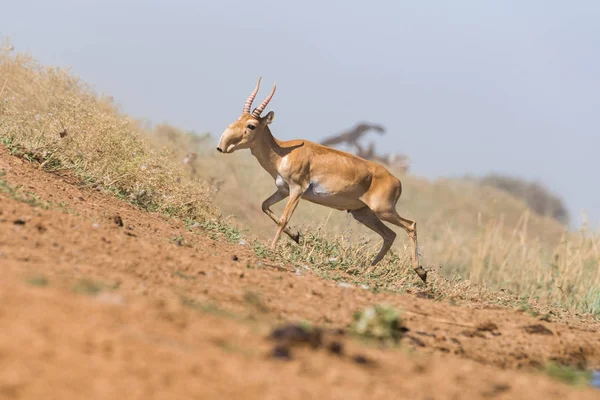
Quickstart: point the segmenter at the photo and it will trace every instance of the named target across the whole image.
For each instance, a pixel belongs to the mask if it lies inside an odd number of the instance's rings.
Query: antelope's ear
[[[274,119],[275,113],[272,111],[271,111],[265,116],[264,120],[265,119],[267,125],[272,123]]]

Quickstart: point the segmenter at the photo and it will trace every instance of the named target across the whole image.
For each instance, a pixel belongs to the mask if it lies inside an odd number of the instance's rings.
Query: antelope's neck
[[[282,158],[282,149],[278,140],[274,138],[268,126],[264,128],[266,129],[251,149],[251,153],[256,157],[262,167],[275,179],[279,171],[277,170]]]

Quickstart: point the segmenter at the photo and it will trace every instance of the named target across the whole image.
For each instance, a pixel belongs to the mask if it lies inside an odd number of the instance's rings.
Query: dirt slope
[[[412,295],[394,295],[338,286],[336,282],[320,280],[309,271],[295,272],[257,260],[249,247],[211,240],[198,229],[191,232],[179,221],[147,213],[95,190],[79,187],[74,177],[48,174],[0,149],[0,168],[8,185],[19,185],[40,197],[34,206],[16,200],[12,194],[0,193],[0,327],[0,398],[119,398],[126,392],[129,398],[336,398],[406,398],[416,399],[521,398],[575,399],[598,398],[598,390],[573,388],[529,370],[552,359],[589,368],[600,368],[600,335],[598,322],[574,316],[559,322],[544,322],[513,310],[455,306]],[[354,311],[374,303],[389,303],[403,310],[408,332],[399,350],[381,350],[344,337],[345,356],[330,354],[325,350],[293,349],[291,362],[270,357],[274,344],[264,338],[277,322],[302,319],[334,328],[347,326]],[[362,365],[350,358],[359,353],[375,363]]]

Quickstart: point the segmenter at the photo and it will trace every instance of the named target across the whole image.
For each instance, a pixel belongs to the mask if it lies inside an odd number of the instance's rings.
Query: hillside
[[[600,368],[599,322],[567,314],[542,321],[523,311],[487,306],[485,302],[472,301],[460,307],[429,299],[426,292],[411,294],[378,293],[318,278],[310,269],[301,272],[259,259],[249,247],[227,242],[226,238],[209,239],[207,230],[188,227],[178,219],[144,211],[118,199],[84,187],[70,173],[50,174],[0,149],[0,171],[5,171],[0,196],[0,237],[3,279],[0,285],[0,321],[2,325],[0,389],[3,398],[32,399],[50,395],[62,398],[113,398],[127,392],[129,398],[164,398],[198,396],[205,398],[239,397],[251,398],[387,398],[391,397],[476,398],[489,394],[501,398],[596,399],[596,389],[574,388],[535,371],[552,360],[582,368]],[[270,329],[285,321],[304,321],[334,329],[348,329],[355,311],[384,302],[400,309],[409,334],[401,342],[401,349],[381,349],[342,335],[345,356],[293,345],[291,362],[272,357],[274,343],[267,339]],[[351,359],[358,354],[375,364],[360,365]]]
[[[600,368],[598,237],[585,233],[565,233],[553,222],[530,215],[523,204],[500,192],[454,181],[431,182],[406,175],[401,210],[419,221],[425,265],[431,273],[425,286],[411,273],[400,239],[395,254],[388,256],[374,274],[349,274],[350,268],[371,259],[375,244],[348,240],[345,217],[304,203],[294,222],[304,234],[299,246],[284,240],[273,253],[264,245],[274,228],[260,210],[261,199],[272,191],[271,183],[248,155],[224,158],[209,152],[209,142],[166,125],[151,127],[128,117],[69,72],[41,66],[29,56],[0,53],[0,213],[0,319],[3,329],[0,347],[0,398],[115,398],[126,392],[130,398],[202,397],[287,398],[504,398],[593,399],[599,393],[588,385],[590,371]],[[181,159],[191,149],[199,151],[196,175],[191,175]],[[290,323],[299,324],[278,332],[279,342],[269,338],[274,329]],[[374,304],[387,312],[381,317],[372,317]],[[354,237],[367,237],[352,224]],[[235,219],[222,218],[221,213],[235,213]],[[375,325],[360,328],[363,318]]]

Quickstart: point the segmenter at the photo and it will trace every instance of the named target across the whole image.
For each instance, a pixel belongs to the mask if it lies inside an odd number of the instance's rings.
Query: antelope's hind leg
[[[377,212],[377,216],[382,220],[393,224],[403,228],[407,233],[411,241],[412,247],[412,253],[413,269],[426,284],[427,272],[419,263],[417,231],[417,222],[401,217],[394,208],[390,210],[381,212]]]
[[[349,210],[348,212],[358,221],[382,237],[383,243],[378,254],[372,262],[370,267],[366,271],[371,272],[374,270],[375,266],[385,255],[391,247],[396,237],[396,233],[386,226],[369,207],[366,206],[357,210]]]

